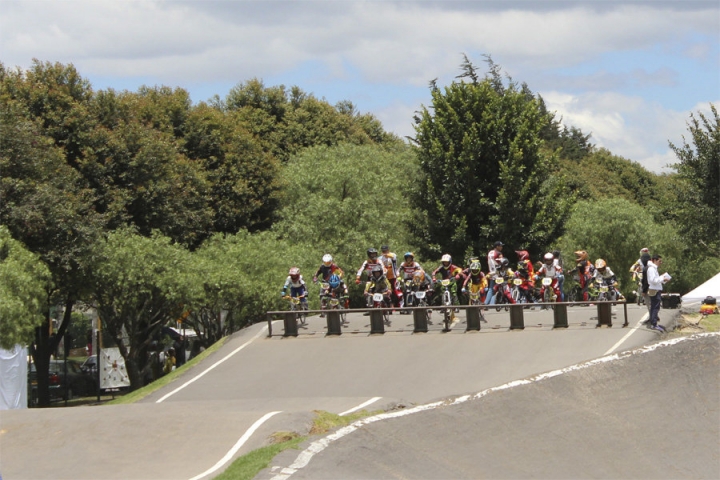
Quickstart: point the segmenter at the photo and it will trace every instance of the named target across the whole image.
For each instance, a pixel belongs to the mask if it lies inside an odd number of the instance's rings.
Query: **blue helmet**
[[[331,275],[328,282],[331,288],[335,289],[336,288],[340,286],[341,281],[338,275],[334,274],[332,275]]]

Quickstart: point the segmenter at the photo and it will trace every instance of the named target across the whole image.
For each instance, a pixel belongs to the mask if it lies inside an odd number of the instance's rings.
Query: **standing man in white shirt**
[[[661,332],[665,332],[665,328],[658,323],[659,319],[659,312],[661,305],[661,296],[663,288],[663,284],[669,280],[667,274],[660,276],[658,269],[662,263],[662,257],[655,253],[648,264],[647,272],[648,290],[648,295],[650,299],[650,313],[649,317],[648,328],[656,330]]]

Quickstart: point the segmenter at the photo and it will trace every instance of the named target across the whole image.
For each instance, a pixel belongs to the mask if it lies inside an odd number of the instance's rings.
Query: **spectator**
[[[644,325],[649,323],[649,319],[651,303],[648,293],[647,268],[651,257],[649,253],[643,253],[639,261],[642,269],[641,290],[641,294],[643,298],[645,304],[648,310],[648,319],[643,322]]]
[[[661,305],[661,296],[663,288],[663,284],[669,280],[669,276],[665,274],[661,276],[658,272],[658,269],[662,263],[662,257],[657,254],[653,254],[647,268],[648,295],[650,299],[651,304],[648,328],[662,332],[666,331],[664,327],[658,323],[659,319],[659,312]]]
[[[495,300],[495,295],[492,295],[493,289],[495,284],[496,272],[500,260],[503,256],[502,252],[504,244],[500,241],[495,241],[493,250],[490,250],[487,257],[488,265],[488,294],[485,301],[486,305],[494,304]]]
[[[164,374],[167,374],[174,370],[175,370],[176,366],[175,349],[171,347],[167,352],[164,364],[163,371]]]

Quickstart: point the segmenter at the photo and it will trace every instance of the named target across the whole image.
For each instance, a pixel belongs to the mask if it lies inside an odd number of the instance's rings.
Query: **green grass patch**
[[[107,403],[111,405],[128,404],[138,401],[165,386],[177,378],[216,351],[226,342],[229,337],[224,337],[207,349],[180,367],[166,375],[156,380],[150,384],[137,390],[130,392]]]
[[[249,480],[253,478],[262,470],[270,466],[272,459],[283,451],[290,448],[298,449],[300,444],[309,439],[309,436],[301,436],[294,432],[278,432],[272,436],[273,444],[255,450],[238,458],[221,474],[215,477],[216,480]],[[340,428],[364,417],[384,413],[380,410],[371,412],[363,410],[345,416],[341,416],[324,411],[315,411],[316,416],[309,435],[322,435],[336,428]]]

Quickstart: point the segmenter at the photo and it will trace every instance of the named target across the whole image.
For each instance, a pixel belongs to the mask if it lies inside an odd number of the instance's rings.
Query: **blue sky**
[[[484,69],[483,54],[489,54],[515,81],[527,83],[565,122],[592,134],[591,141],[658,173],[675,160],[667,141],[680,144],[691,112],[708,111],[710,103],[720,104],[720,1],[678,1],[649,0],[628,1],[353,1],[208,0],[166,1],[116,0],[0,0],[0,58],[6,67],[28,68],[33,59],[74,64],[96,89],[136,90],[139,86],[160,84],[187,89],[195,102],[226,95],[234,85],[258,77],[268,85],[297,86],[332,103],[350,99],[360,111],[376,114],[387,129],[403,136],[413,136],[412,114],[430,99],[428,83],[436,77],[440,86],[453,82],[465,53],[478,66]]]

